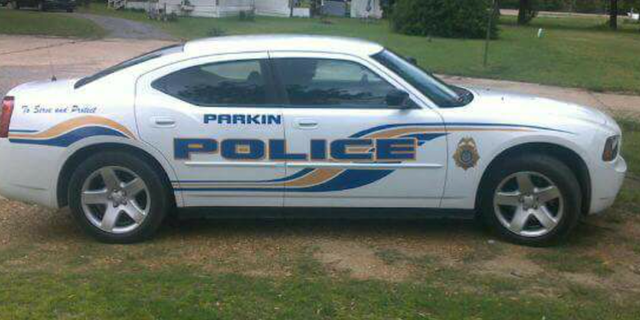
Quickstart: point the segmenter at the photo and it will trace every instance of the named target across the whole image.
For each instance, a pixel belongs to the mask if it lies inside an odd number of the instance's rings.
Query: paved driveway
[[[13,87],[26,82],[38,80],[49,79],[53,72],[59,78],[73,78],[88,75],[132,57],[175,42],[156,40],[110,39],[94,41],[72,40],[56,38],[0,36],[0,97],[5,94]]]

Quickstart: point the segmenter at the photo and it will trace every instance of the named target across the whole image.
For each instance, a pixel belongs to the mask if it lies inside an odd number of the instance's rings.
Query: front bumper
[[[627,170],[627,165],[625,159],[618,155],[617,159],[609,163],[605,163],[592,173],[592,194],[590,214],[600,214],[612,206],[623,184]]]

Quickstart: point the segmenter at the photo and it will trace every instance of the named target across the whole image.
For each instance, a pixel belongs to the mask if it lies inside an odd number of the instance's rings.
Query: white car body
[[[127,68],[76,89],[76,79],[28,83],[15,88],[7,94],[15,98],[8,139],[0,139],[0,193],[8,198],[55,208],[66,206],[65,189],[73,157],[93,148],[126,148],[143,153],[158,162],[171,182],[177,207],[255,206],[278,207],[367,207],[458,209],[475,209],[480,181],[487,168],[499,155],[523,146],[544,145],[563,150],[577,161],[573,167],[585,193],[584,213],[598,213],[611,206],[622,184],[626,170],[625,160],[617,154],[613,161],[602,161],[606,139],[621,134],[620,128],[609,116],[590,108],[541,98],[470,88],[475,99],[465,107],[441,108],[402,78],[372,58],[384,48],[374,43],[338,38],[299,36],[254,36],[221,38],[187,42],[180,51]],[[406,92],[419,108],[407,110],[395,109],[340,109],[269,107],[219,107],[201,108],[158,91],[150,85],[154,80],[187,67],[217,62],[256,59],[296,58],[307,57],[350,61],[365,67],[398,89]],[[404,161],[345,161],[309,158],[311,140],[328,140],[397,137],[414,134],[428,137],[423,141],[416,138],[415,158]],[[220,152],[188,152],[188,158],[176,158],[175,140],[184,138],[225,140],[233,139],[286,140],[286,153],[302,155],[294,160],[271,159],[234,160],[223,157]],[[477,159],[461,167],[456,154],[463,141],[473,141]],[[231,115],[231,120],[216,122],[220,115]],[[412,148],[402,146],[394,151],[396,155]],[[248,123],[251,115],[267,116]],[[372,150],[349,150],[344,152],[366,153]],[[193,148],[206,147],[196,143]],[[208,115],[210,123],[202,121]]]

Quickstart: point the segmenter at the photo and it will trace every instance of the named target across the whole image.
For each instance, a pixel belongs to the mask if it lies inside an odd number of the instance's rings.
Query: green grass
[[[19,35],[37,35],[84,38],[100,38],[106,34],[102,28],[90,21],[80,18],[54,13],[44,13],[33,11],[14,10],[0,9],[0,34]]]
[[[95,4],[89,12],[116,16],[152,24],[181,39],[206,38],[214,28],[225,31],[227,35],[238,34],[296,33],[309,34],[336,35],[370,39],[402,53],[417,58],[421,65],[437,73],[475,77],[522,81],[569,87],[579,87],[599,91],[614,91],[640,93],[640,61],[637,54],[640,50],[640,26],[633,24],[620,24],[620,32],[612,32],[605,28],[606,18],[595,17],[536,18],[530,26],[522,27],[516,26],[514,17],[502,16],[500,25],[501,35],[499,40],[491,42],[489,65],[486,69],[482,65],[484,42],[480,40],[470,40],[415,37],[392,33],[386,21],[366,24],[356,19],[331,18],[332,24],[322,24],[316,19],[298,19],[257,17],[255,22],[242,22],[235,18],[216,19],[204,18],[182,18],[176,23],[150,22],[143,13],[112,11]],[[544,36],[540,39],[536,37],[538,28],[545,28]]]
[[[496,292],[484,291],[482,283],[469,280],[468,285],[477,285],[478,292],[472,293],[454,288],[442,288],[428,282],[414,283],[391,283],[369,280],[364,281],[339,278],[294,276],[282,279],[271,279],[229,274],[210,275],[193,268],[168,267],[158,270],[134,270],[100,269],[79,274],[23,273],[0,273],[0,319],[229,319],[506,319],[512,319],[517,314],[517,319],[635,319],[640,309],[637,304],[625,305],[603,299],[599,294],[595,300],[596,289],[569,291],[561,300],[535,297],[520,297],[512,293],[518,287],[503,281],[496,284]]]
[[[638,179],[640,179],[640,123],[632,120],[618,118],[616,120],[623,130],[623,139],[622,154],[627,162],[630,173]]]

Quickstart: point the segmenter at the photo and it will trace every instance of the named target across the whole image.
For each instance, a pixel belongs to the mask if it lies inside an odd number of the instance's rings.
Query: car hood
[[[475,97],[472,103],[474,108],[487,109],[486,111],[492,114],[499,114],[506,117],[510,116],[544,119],[550,117],[575,119],[601,126],[610,126],[617,127],[614,120],[604,113],[596,109],[571,103],[545,98],[496,90],[468,88],[474,93]]]

